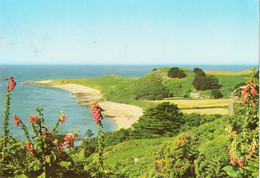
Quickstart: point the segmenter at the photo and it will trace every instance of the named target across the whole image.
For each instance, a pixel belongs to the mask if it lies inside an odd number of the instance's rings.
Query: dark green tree
[[[146,110],[143,116],[140,117],[138,122],[134,124],[133,125],[134,129],[133,131],[137,137],[142,138],[150,138],[162,136],[172,136],[179,132],[180,127],[184,122],[183,115],[181,111],[179,109],[176,104],[170,104],[169,102],[165,102],[153,107],[152,107]]]
[[[177,67],[174,67],[169,70],[167,75],[169,76],[167,77],[176,78],[185,78],[187,76],[183,70],[181,70]]]
[[[223,95],[218,89],[215,89],[211,90],[211,96],[215,99],[222,98],[223,96]]]

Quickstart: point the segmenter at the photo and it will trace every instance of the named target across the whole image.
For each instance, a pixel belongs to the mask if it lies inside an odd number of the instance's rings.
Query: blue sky
[[[0,0],[0,64],[7,64],[242,64],[258,64],[258,0],[157,0],[33,0]]]

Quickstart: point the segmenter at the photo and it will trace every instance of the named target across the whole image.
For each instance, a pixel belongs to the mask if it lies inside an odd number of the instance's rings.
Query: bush
[[[162,144],[162,145],[157,152],[157,158],[158,159],[153,162],[153,166],[154,174],[160,177],[193,177],[195,174],[195,170],[194,161],[198,152],[196,148],[196,138],[192,137],[186,133],[182,133],[173,140],[175,141],[166,142]]]
[[[194,68],[193,71],[196,75],[201,76],[205,76],[205,74],[203,70],[199,68]]]
[[[157,76],[150,76],[152,77],[148,77],[140,79],[136,85],[135,92],[135,99],[140,100],[159,100],[168,97],[172,96],[171,95],[169,88],[163,85],[161,77]]]
[[[138,122],[132,125],[134,128],[133,132],[134,132],[136,138],[150,138],[162,136],[172,136],[179,132],[180,127],[184,122],[182,113],[179,109],[176,104],[171,104],[168,102],[164,102],[154,107],[150,108],[145,111],[144,115],[140,117]]]
[[[213,76],[204,76],[196,75],[195,79],[194,77],[193,83],[192,83],[195,89],[198,90],[204,91],[207,90],[218,89],[222,87],[222,85],[219,85],[218,80],[218,79]]]
[[[223,96],[223,94],[217,89],[213,89],[211,92],[211,96],[215,99],[222,98]]]
[[[169,70],[167,75],[169,76],[167,77],[176,78],[185,78],[187,76],[184,71],[179,69],[180,68],[174,67]]]

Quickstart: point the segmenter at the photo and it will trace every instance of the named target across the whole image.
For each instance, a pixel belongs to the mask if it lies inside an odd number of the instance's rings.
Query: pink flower
[[[37,116],[30,115],[28,116],[30,119],[30,123],[37,124],[38,124]]]
[[[60,120],[61,125],[62,124],[65,122],[66,117],[63,113]]]
[[[93,104],[93,107],[91,109],[91,114],[92,114],[94,119],[96,122],[97,125],[103,118],[102,114],[101,113],[101,107],[97,104]]]
[[[10,80],[7,78],[2,79],[5,81]]]
[[[14,115],[14,124],[18,127],[21,122],[20,118],[18,116]]]
[[[74,144],[75,136],[70,135],[72,134],[67,134],[69,135],[65,136],[64,141],[65,139],[64,146],[65,144],[67,148],[72,147],[74,147]]]

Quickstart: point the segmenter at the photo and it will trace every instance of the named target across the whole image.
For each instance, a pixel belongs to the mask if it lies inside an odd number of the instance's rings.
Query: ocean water
[[[1,79],[11,76],[17,81],[17,85],[11,96],[10,123],[9,128],[12,135],[16,138],[24,140],[25,138],[23,132],[19,127],[17,128],[13,123],[13,114],[17,114],[27,126],[30,131],[31,129],[28,116],[29,114],[36,115],[35,108],[39,107],[44,109],[43,113],[44,115],[46,126],[47,124],[51,130],[53,128],[62,109],[67,117],[66,122],[65,122],[59,126],[59,133],[65,134],[74,129],[80,129],[79,135],[79,139],[84,138],[84,135],[88,129],[91,129],[93,133],[97,134],[97,127],[91,115],[90,109],[80,106],[77,101],[70,92],[62,89],[43,86],[23,85],[23,82],[51,79],[64,78],[94,78],[106,75],[114,74],[126,77],[141,77],[150,72],[155,68],[168,67],[176,66],[191,69],[198,67],[204,70],[235,71],[250,70],[254,66],[238,66],[234,65],[230,66],[226,66],[180,65],[164,65],[119,65],[48,65],[0,65],[0,119],[0,132],[2,132],[3,122],[4,100],[6,91],[5,89],[7,82]],[[109,132],[116,130],[117,126],[110,118],[105,117],[102,122],[104,126],[104,131]]]

